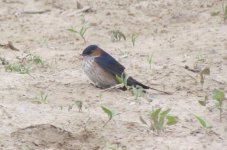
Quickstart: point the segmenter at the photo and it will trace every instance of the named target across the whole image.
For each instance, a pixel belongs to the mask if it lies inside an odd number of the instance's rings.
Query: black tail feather
[[[137,81],[131,77],[129,77],[127,81],[127,85],[130,86],[140,86],[144,89],[150,89],[163,93],[170,95],[171,93],[164,91],[156,89],[157,88],[152,88],[141,83]]]
[[[140,86],[145,89],[147,89],[151,88],[137,81],[131,77],[130,76],[127,80],[127,85],[130,86]]]

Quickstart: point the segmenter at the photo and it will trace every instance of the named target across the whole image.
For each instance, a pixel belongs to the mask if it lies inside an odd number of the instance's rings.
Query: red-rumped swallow
[[[104,88],[108,88],[116,85],[120,83],[119,82],[116,77],[118,76],[121,77],[127,77],[127,82],[127,86],[139,86],[145,89],[151,88],[137,81],[131,77],[128,77],[127,76],[125,72],[125,67],[122,65],[117,61],[109,54],[97,46],[95,45],[91,45],[84,49],[84,50],[82,54],[83,58],[83,67],[84,71],[89,78],[97,87]]]

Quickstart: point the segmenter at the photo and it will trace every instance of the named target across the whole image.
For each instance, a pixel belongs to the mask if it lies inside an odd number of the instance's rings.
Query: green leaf
[[[159,123],[159,127],[162,129],[164,125],[164,123],[166,116],[171,110],[172,109],[168,109],[160,113]]]
[[[225,99],[225,95],[223,91],[222,90],[214,89],[213,92],[213,99],[217,100],[217,101],[221,102]]]
[[[195,116],[196,118],[203,127],[206,128],[206,123],[203,119],[198,116]]]
[[[67,31],[78,33],[78,31],[74,30],[76,29],[70,28],[66,30],[69,30]]]
[[[124,82],[122,78],[123,77],[121,77],[117,75],[116,74],[116,78],[118,82],[119,83],[123,83]]]
[[[204,101],[198,101],[200,105],[205,106],[206,106],[206,102]]]
[[[198,120],[202,127],[207,128],[207,124],[205,120],[204,120],[200,117],[195,115],[196,119]]]
[[[166,118],[167,118],[167,125],[175,125],[177,122],[177,117],[168,115]]]
[[[109,109],[103,106],[101,106],[102,110],[108,115],[109,120],[111,120],[113,116],[113,112]]]
[[[201,71],[202,76],[203,75],[210,75],[210,68],[207,67],[205,68]]]
[[[151,112],[150,117],[151,115],[151,120],[152,120],[154,124],[158,124],[159,114],[161,112],[161,108],[157,109]]]

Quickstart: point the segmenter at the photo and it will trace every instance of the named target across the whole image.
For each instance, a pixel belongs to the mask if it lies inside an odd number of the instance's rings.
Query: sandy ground
[[[0,5],[0,44],[4,45],[10,40],[19,51],[14,51],[4,46],[0,46],[0,57],[11,63],[19,64],[29,54],[40,56],[45,64],[39,65],[29,63],[30,75],[13,72],[6,72],[4,63],[0,65],[0,150],[41,150],[45,149],[64,150],[108,150],[112,147],[118,150],[200,150],[204,149],[213,150],[222,150],[227,149],[227,102],[224,101],[222,122],[219,121],[219,112],[211,101],[213,89],[219,88],[227,92],[227,26],[224,22],[222,8],[223,1],[219,0],[129,0],[87,0],[79,1],[83,8],[92,8],[85,12],[78,8],[76,0],[1,0]],[[172,95],[164,95],[151,90],[148,91],[149,95],[144,95],[135,100],[131,93],[127,91],[113,90],[102,93],[101,89],[94,87],[83,72],[79,55],[88,44],[97,44],[112,55],[126,67],[128,73],[140,81],[150,86],[172,92]],[[158,107],[165,108],[171,108],[171,114],[178,116],[178,121],[176,125],[167,127],[163,133],[156,135],[140,122],[139,116],[146,117],[151,110]],[[198,68],[208,66],[212,73],[205,78],[204,87],[199,82],[199,75],[185,69],[185,65],[192,68],[197,64]],[[85,34],[87,44],[76,34],[67,31],[69,27],[81,28],[83,17],[91,25]],[[111,32],[114,28],[121,30],[127,37],[127,41],[111,42]],[[100,107],[105,106],[120,113],[103,128],[104,124],[108,119]],[[213,128],[207,131],[203,129],[195,118],[195,114],[205,119]],[[204,95],[208,95],[209,102],[207,107],[201,106],[197,101],[204,99]],[[76,101],[83,101],[82,112],[79,112],[77,107],[69,108]],[[133,32],[139,35],[133,48],[130,36]],[[40,100],[41,94],[47,95],[47,101],[40,104],[33,101]],[[153,54],[153,61],[150,67],[146,57]],[[128,58],[122,58],[122,52],[128,52]],[[217,16],[212,16],[211,12],[221,11]]]

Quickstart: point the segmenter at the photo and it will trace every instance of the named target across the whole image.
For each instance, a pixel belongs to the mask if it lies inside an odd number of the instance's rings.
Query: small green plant
[[[80,36],[84,41],[84,43],[86,43],[85,34],[88,28],[89,28],[89,24],[88,23],[84,21],[82,27],[78,30],[77,30],[72,27],[67,30],[74,33],[81,35]]]
[[[120,51],[121,54],[120,54],[122,58],[128,58],[129,52],[125,51]]]
[[[123,34],[124,33],[119,30],[112,30],[111,33],[111,41],[114,42],[119,41],[123,38],[125,40],[126,40],[126,36]]]
[[[132,33],[131,38],[131,40],[134,47],[135,45],[135,43],[138,36],[136,33]]]
[[[210,68],[207,67],[205,68],[204,69],[200,71],[200,82],[202,86],[204,83],[205,77],[206,75],[210,75]]]
[[[29,59],[27,59],[31,62],[33,62],[33,63],[38,65],[39,64],[43,65],[44,64],[42,58],[40,56],[36,55],[30,55]]]
[[[149,63],[150,68],[151,70],[151,65],[153,62],[153,54],[150,54],[147,58],[148,63]]]
[[[206,105],[208,102],[208,96],[206,95],[204,99],[205,100],[202,100],[198,101],[200,105],[205,106],[206,106]]]
[[[117,74],[116,76],[116,80],[117,78],[118,83],[122,84],[127,90],[131,91],[132,94],[135,98],[135,100],[139,100],[137,99],[143,94],[144,90],[141,86],[129,86],[127,85],[127,81],[129,77],[124,77],[126,76],[122,74],[120,78]]]
[[[127,88],[127,89],[131,88],[127,85],[127,81],[129,77],[125,77],[123,74],[120,76],[116,75],[116,80],[117,78],[118,83],[123,84],[123,86]]]
[[[200,117],[196,115],[195,116],[195,117],[203,128],[206,129],[212,128],[212,126],[208,124],[205,120]]]
[[[8,72],[17,72],[21,74],[29,74],[30,73],[30,69],[21,64],[7,64],[9,65],[5,65],[5,70]]]
[[[132,95],[135,97],[135,100],[139,100],[138,99],[143,93],[144,89],[140,86],[135,86],[137,87],[133,86],[131,88]]]
[[[68,106],[68,111],[69,111],[75,106],[77,106],[79,112],[81,112],[82,111],[83,103],[82,101],[74,101],[74,103],[73,104]]]
[[[214,90],[213,91],[213,98],[217,103],[216,102],[216,107],[217,107],[219,111],[219,115],[220,121],[222,121],[222,117],[223,107],[223,102],[225,98],[225,94],[224,91],[216,89]]]
[[[165,129],[167,127],[165,126],[175,125],[177,122],[177,118],[176,116],[168,115],[171,110],[170,108],[166,110],[162,111],[162,108],[158,108],[158,109],[153,110],[149,115],[150,124],[148,124],[140,115],[140,121],[144,124],[148,126],[149,126],[150,129],[157,133],[159,133]]]
[[[196,58],[197,62],[202,62],[202,63],[206,61],[206,56],[200,52],[196,55]]]
[[[36,102],[39,104],[48,104],[49,102],[47,98],[49,97],[45,94],[46,93],[41,92],[39,97],[37,98],[35,98],[37,99],[33,101]]]
[[[103,126],[104,128],[109,122],[110,121],[111,121],[114,116],[118,115],[118,113],[113,112],[113,111],[106,107],[102,106],[101,107],[102,109],[105,114],[107,114],[108,118],[108,119]]]

